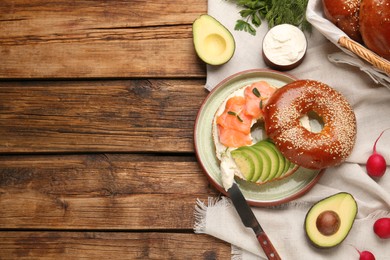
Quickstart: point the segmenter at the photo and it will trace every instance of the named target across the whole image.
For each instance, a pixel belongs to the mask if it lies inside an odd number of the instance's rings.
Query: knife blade
[[[249,206],[246,200],[238,186],[234,181],[232,185],[227,191],[243,223],[247,227],[252,228],[256,235],[257,239],[264,251],[268,259],[277,260],[281,259],[279,255],[271,242],[256,218],[253,212]]]

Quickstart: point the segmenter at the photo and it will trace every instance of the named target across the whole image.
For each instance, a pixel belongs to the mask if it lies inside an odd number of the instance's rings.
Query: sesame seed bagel
[[[221,125],[219,119],[226,112],[226,108],[233,109],[228,103],[232,100],[236,100],[236,98],[243,98],[249,93],[245,90],[252,89],[256,88],[259,92],[259,96],[263,97],[264,106],[262,106],[263,103],[256,103],[256,107],[261,107],[262,111],[267,101],[277,88],[264,81],[252,83],[248,85],[244,85],[233,92],[221,103],[213,118],[212,127],[212,137],[215,147],[215,152],[220,164],[221,176],[224,188],[231,186],[230,182],[232,182],[234,178],[250,182],[257,185],[260,185],[274,181],[282,180],[296,172],[299,166],[286,161],[278,150],[277,155],[284,163],[277,163],[280,165],[289,166],[282,169],[283,173],[272,175],[271,170],[279,169],[277,165],[269,165],[273,163],[267,155],[262,155],[263,148],[257,149],[259,142],[267,140],[267,138],[263,132],[263,127],[255,125],[263,121],[263,113],[255,117],[249,122],[250,126],[250,133],[247,134],[250,141],[249,143],[241,146],[231,146],[223,142],[223,138],[221,138]],[[261,161],[261,163],[255,163],[258,173],[268,167],[264,165],[270,166],[269,174],[255,178],[256,175],[249,178],[243,172],[235,160],[233,154],[237,150],[249,148],[256,155],[249,160]],[[244,119],[244,110],[240,112],[236,110],[231,110],[230,117],[239,124],[245,124],[244,120],[238,120],[240,115]],[[225,118],[223,123],[230,123],[232,122]],[[245,103],[245,110],[249,104]],[[260,158],[268,158],[263,160]],[[229,137],[232,134],[228,133]],[[273,148],[276,145],[272,144]]]
[[[349,103],[342,94],[325,84],[314,80],[299,80],[288,84],[278,90],[272,95],[264,109],[264,118],[266,133],[274,142],[284,156],[294,163],[303,167],[311,169],[321,169],[338,165],[344,161],[350,154],[354,146],[356,135],[356,120],[355,115]],[[307,114],[313,112],[320,117],[323,125],[320,132],[309,131],[301,124],[300,119]]]

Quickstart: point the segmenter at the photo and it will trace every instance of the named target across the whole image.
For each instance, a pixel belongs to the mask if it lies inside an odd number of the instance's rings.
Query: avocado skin
[[[350,193],[346,192],[340,192],[335,194],[318,201],[314,204],[311,207],[308,211],[305,217],[304,223],[303,224],[306,236],[312,246],[319,249],[326,249],[335,247],[341,244],[345,239],[348,235],[353,226],[356,216],[358,212],[358,206],[354,198]],[[344,234],[342,239],[335,243],[327,245],[321,245],[317,243],[312,239],[308,233],[307,226],[307,222],[311,212],[312,212],[313,208],[318,207],[318,203],[319,204],[321,205],[324,201],[328,201],[332,199],[332,198],[336,198],[343,195],[351,197],[355,211],[350,217],[352,219],[348,229],[345,231],[344,229]],[[327,210],[329,210],[329,208],[325,208],[319,212],[323,212]],[[342,222],[345,219],[341,219]],[[339,230],[336,234],[341,231]],[[338,213],[339,214],[340,213],[336,211],[336,213]]]

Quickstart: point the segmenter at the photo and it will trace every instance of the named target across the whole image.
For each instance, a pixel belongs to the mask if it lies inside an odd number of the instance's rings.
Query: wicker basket
[[[349,50],[354,53],[361,58],[368,62],[372,65],[378,69],[383,71],[384,72],[389,76],[390,76],[390,61],[387,60],[379,56],[370,50],[369,50],[362,45],[354,41],[347,37],[341,37],[338,41],[339,45]]]

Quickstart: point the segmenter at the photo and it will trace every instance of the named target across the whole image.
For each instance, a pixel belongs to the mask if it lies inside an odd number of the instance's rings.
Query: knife
[[[246,200],[238,186],[234,181],[232,185],[227,191],[244,225],[248,227],[252,228],[256,236],[268,259],[276,260],[281,259],[279,255],[273,245],[264,231],[257,220],[253,212],[249,206]]]

